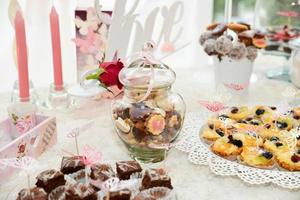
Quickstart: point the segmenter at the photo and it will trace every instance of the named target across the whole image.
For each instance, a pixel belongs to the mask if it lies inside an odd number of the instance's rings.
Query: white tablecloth
[[[295,200],[300,199],[300,192],[283,189],[272,185],[261,185],[255,186],[246,184],[237,178],[233,177],[223,177],[217,176],[211,173],[207,166],[197,166],[190,163],[187,159],[187,155],[172,148],[169,154],[166,164],[172,178],[172,182],[178,194],[179,200],[214,200],[218,199],[227,200],[236,200],[240,199],[247,200]],[[38,160],[49,168],[59,168],[62,154],[59,150],[62,148],[75,152],[75,148],[74,141],[66,138],[65,134],[72,128],[79,126],[93,120],[94,124],[79,135],[79,143],[80,147],[87,144],[97,148],[103,154],[103,160],[114,161],[130,159],[124,146],[113,129],[110,117],[110,102],[107,100],[98,102],[91,101],[83,106],[80,110],[76,110],[70,113],[56,113],[58,125],[58,144],[52,149],[41,156]],[[187,112],[193,111],[200,108],[196,100],[207,98],[213,94],[213,72],[211,66],[201,66],[200,62],[198,66],[175,69],[177,76],[177,80],[174,85],[173,90],[183,95],[187,105]],[[259,58],[255,66],[255,75],[253,79],[247,100],[254,102],[279,103],[283,98],[281,93],[289,83],[265,79],[262,73],[265,69],[277,67],[281,65],[284,60],[277,58],[268,56],[263,58]],[[6,199],[9,192],[15,192],[26,186],[26,181],[25,177],[19,176],[15,176],[5,184],[0,186],[0,199]],[[9,103],[9,93],[0,95],[0,119],[6,118],[6,108]],[[33,174],[31,182],[34,183],[34,178],[36,174]],[[12,199],[10,195],[8,199]]]

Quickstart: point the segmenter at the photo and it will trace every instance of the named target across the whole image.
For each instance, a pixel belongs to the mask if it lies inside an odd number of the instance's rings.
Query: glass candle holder
[[[34,104],[38,105],[39,99],[36,91],[34,87],[34,85],[32,81],[30,81],[29,84],[29,89],[30,97],[29,101]],[[13,89],[11,95],[11,103],[17,102],[20,101],[19,96],[19,84],[18,80],[16,80],[13,85]]]
[[[66,89],[66,87],[65,85],[59,86],[52,84],[50,86],[47,100],[42,105],[48,109],[59,110],[64,110],[70,108],[71,104],[71,100],[69,95]]]

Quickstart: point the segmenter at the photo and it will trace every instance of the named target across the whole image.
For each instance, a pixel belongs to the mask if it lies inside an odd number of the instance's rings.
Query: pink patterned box
[[[25,156],[38,157],[44,152],[51,147],[56,143],[57,139],[56,118],[54,117],[41,116],[37,116],[37,125],[32,129],[23,135],[22,135],[14,140],[12,140],[10,135],[11,131],[11,124],[9,119],[3,120],[5,121],[0,122],[0,159],[17,157],[18,158]],[[6,181],[13,173],[18,170],[11,167],[0,165],[0,184]]]

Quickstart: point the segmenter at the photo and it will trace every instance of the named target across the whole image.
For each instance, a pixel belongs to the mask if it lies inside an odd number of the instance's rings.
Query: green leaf
[[[87,76],[86,79],[87,80],[92,80],[93,79],[98,80],[100,75],[105,71],[103,68],[99,68],[97,72],[94,73]]]

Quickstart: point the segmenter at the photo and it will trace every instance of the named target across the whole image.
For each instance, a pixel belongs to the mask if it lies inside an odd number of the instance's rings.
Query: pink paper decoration
[[[60,32],[59,23],[59,18],[55,8],[53,7],[52,7],[50,15],[50,24],[51,30],[52,48],[53,64],[54,80],[55,90],[62,90],[63,88],[63,82],[62,67],[61,48]]]
[[[18,69],[19,89],[19,96],[21,99],[21,101],[25,101],[28,100],[29,96],[29,87],[28,66],[27,49],[26,40],[25,25],[23,17],[20,11],[17,11],[16,14],[14,22],[15,28],[16,43],[17,51]]]
[[[85,145],[84,149],[83,150],[83,163],[88,166],[92,165],[100,161],[101,159],[101,153],[95,149],[89,146],[90,145]]]
[[[33,168],[37,162],[34,158],[27,156],[23,156],[25,157],[17,158],[12,158],[2,159],[1,158],[0,163],[7,166],[16,168],[28,171],[29,170]]]
[[[101,35],[95,33],[92,28],[89,28],[88,31],[87,35],[85,39],[77,38],[73,39],[74,43],[75,41],[76,46],[78,46],[80,51],[85,54],[92,54],[97,52],[98,51],[98,47],[102,44],[102,40]]]
[[[18,119],[16,122],[16,128],[18,132],[18,133],[22,134],[26,132],[32,128],[34,127],[34,123],[33,123],[32,119]]]
[[[226,108],[224,104],[221,102],[216,101],[212,101],[212,102],[204,100],[200,100],[199,103],[208,110],[212,112],[218,112]]]
[[[95,8],[94,8],[91,7],[87,9],[87,17],[85,21],[83,21],[80,17],[76,17],[74,21],[77,28],[79,28],[79,33],[83,35],[89,34],[88,33],[90,28],[91,29],[94,31],[96,31],[98,29],[98,25],[100,22],[96,14]]]
[[[224,87],[225,85],[226,87],[234,90],[239,91],[243,90],[248,87],[248,83],[242,84],[227,83],[224,83]]]

